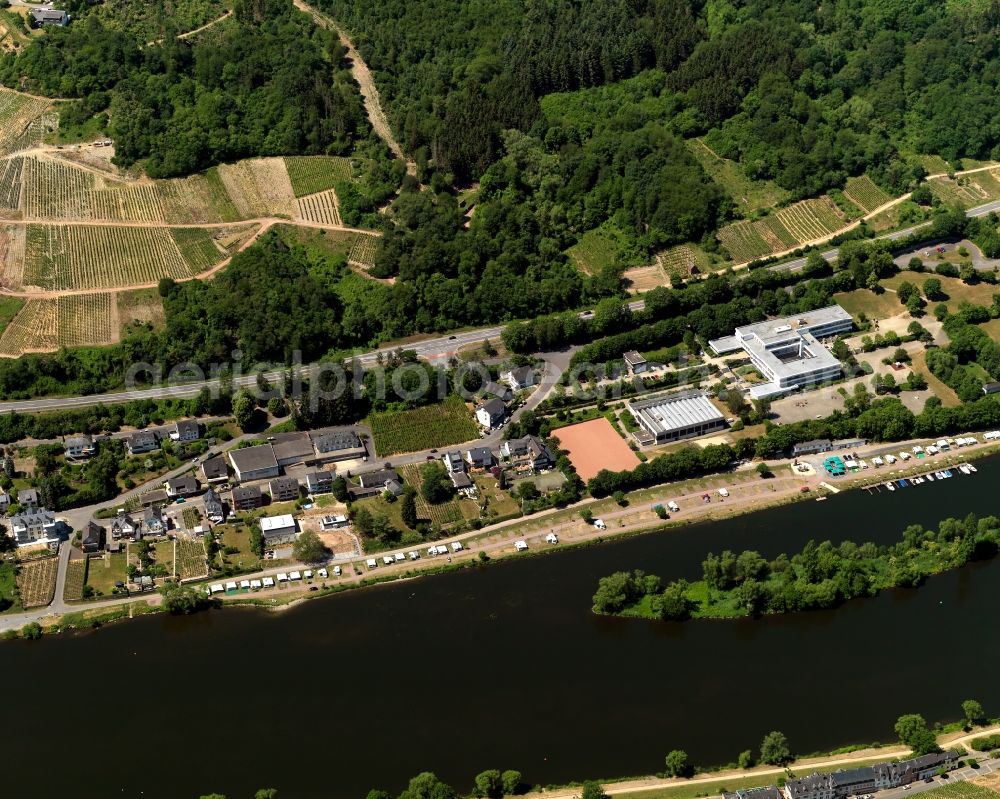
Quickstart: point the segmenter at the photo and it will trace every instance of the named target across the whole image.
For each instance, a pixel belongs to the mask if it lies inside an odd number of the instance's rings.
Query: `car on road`
[[[456,340],[457,337],[454,335],[452,335],[448,337],[448,339],[449,341]]]

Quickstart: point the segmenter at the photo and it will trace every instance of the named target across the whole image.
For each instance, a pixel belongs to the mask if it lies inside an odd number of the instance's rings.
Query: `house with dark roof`
[[[32,488],[18,490],[17,496],[17,504],[23,509],[38,508],[40,503],[37,490]]]
[[[190,442],[200,439],[200,426],[197,420],[180,420],[175,423],[174,428],[169,435],[172,440],[180,442]]]
[[[238,481],[243,482],[278,477],[280,469],[271,444],[265,444],[233,450],[228,455]]]
[[[513,393],[509,386],[493,381],[488,381],[482,385],[477,393],[481,396],[486,398],[493,397],[505,402],[512,398]]]
[[[210,488],[202,497],[206,517],[212,522],[217,524],[222,522],[225,518],[225,510],[221,499],[217,493]]]
[[[334,474],[328,471],[318,471],[306,474],[306,489],[309,494],[316,494],[329,493],[332,489],[332,485]]]
[[[33,8],[31,11],[31,24],[33,28],[40,28],[44,26],[57,26],[64,27],[68,25],[71,19],[70,15],[64,11],[47,8]]]
[[[161,489],[156,489],[143,493],[140,497],[140,504],[144,507],[160,506],[166,504],[170,499],[167,495],[166,491]]]
[[[484,429],[491,430],[498,426],[504,419],[506,415],[506,409],[504,404],[500,399],[494,398],[481,403],[476,409],[475,414],[477,421]]]
[[[259,487],[255,486],[238,486],[232,489],[231,495],[233,508],[238,511],[246,511],[256,509],[262,506],[262,493]]]
[[[126,447],[129,454],[132,455],[140,454],[156,450],[160,447],[159,439],[153,431],[141,430],[130,434],[126,438]]]
[[[390,480],[398,480],[398,473],[393,469],[383,469],[375,471],[363,473],[359,476],[359,483],[363,488],[384,487],[385,483]]]
[[[492,451],[486,447],[474,447],[465,452],[464,457],[470,468],[475,469],[488,469],[494,464],[494,459]]]
[[[311,461],[314,455],[312,442],[308,433],[302,432],[292,432],[275,435],[272,441],[272,447],[275,459],[280,467],[284,467]]]
[[[121,540],[136,540],[139,525],[129,514],[119,514],[113,519],[110,527],[112,539],[116,541]]]
[[[11,517],[9,521],[11,534],[19,546],[29,545],[40,541],[53,540],[58,537],[57,523],[53,513],[44,508],[37,508],[31,507]]]
[[[68,437],[64,443],[64,449],[67,457],[77,459],[82,459],[91,457],[96,453],[96,448],[92,437],[88,435]]]
[[[167,496],[172,499],[182,497],[188,497],[198,492],[199,488],[199,484],[196,478],[189,475],[168,479],[164,484]]]
[[[510,460],[512,466],[518,471],[538,471],[553,467],[555,463],[555,456],[543,442],[535,436],[530,435],[522,438],[511,439],[502,443],[500,449],[502,455]]]
[[[284,501],[290,501],[298,499],[300,487],[297,478],[285,476],[271,479],[269,483],[269,492],[273,502]]]
[[[333,430],[314,431],[311,435],[315,458],[317,462],[328,462],[363,458],[368,454],[365,444],[353,429],[333,429]]]
[[[403,485],[396,471],[392,469],[383,469],[375,471],[364,473],[359,476],[359,485],[349,485],[348,490],[354,498],[371,496],[388,491],[399,497],[404,491]]]
[[[84,553],[96,553],[104,548],[105,540],[105,529],[93,521],[89,521],[81,534],[81,548]]]
[[[629,374],[634,375],[647,371],[648,367],[648,361],[638,352],[634,350],[623,353],[623,358]]]
[[[141,532],[141,537],[155,537],[165,535],[167,531],[167,521],[159,507],[149,507],[144,510]]]
[[[216,483],[225,482],[229,477],[228,466],[226,460],[223,456],[218,456],[206,460],[202,465],[201,469],[205,480],[209,483]]]

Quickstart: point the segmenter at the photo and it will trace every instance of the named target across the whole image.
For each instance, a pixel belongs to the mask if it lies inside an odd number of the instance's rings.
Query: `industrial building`
[[[718,356],[743,351],[767,382],[750,387],[750,396],[756,399],[784,394],[798,388],[839,378],[842,374],[842,365],[819,340],[851,331],[853,327],[852,317],[837,304],[828,307],[801,314],[738,327],[733,336],[712,340],[708,344]]]
[[[645,443],[661,444],[710,433],[724,428],[726,424],[724,416],[705,394],[699,391],[685,391],[671,394],[663,394],[647,398],[629,400],[627,406],[634,419],[647,435]]]

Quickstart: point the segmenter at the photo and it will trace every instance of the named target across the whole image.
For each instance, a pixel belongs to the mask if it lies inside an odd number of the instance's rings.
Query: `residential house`
[[[401,496],[404,492],[404,485],[399,479],[389,479],[384,486],[384,491],[389,493],[396,497]]]
[[[312,432],[311,437],[316,461],[321,463],[326,462],[357,459],[366,457],[368,453],[365,445],[358,434],[353,429],[336,429]]]
[[[475,447],[466,451],[464,457],[470,468],[475,469],[488,469],[494,464],[494,457],[492,451],[486,447]]]
[[[359,486],[350,485],[348,489],[355,498],[370,496],[388,491],[399,497],[403,492],[403,485],[396,471],[392,469],[385,469],[376,471],[364,473],[359,476]]]
[[[33,28],[40,28],[44,26],[51,25],[64,27],[68,25],[72,17],[66,11],[47,8],[31,8],[31,24]]]
[[[296,522],[290,514],[269,517],[262,517],[259,522],[262,535],[266,546],[272,547],[277,545],[291,543],[296,537]]]
[[[161,506],[169,502],[170,499],[165,490],[157,489],[143,493],[140,498],[140,503],[144,508],[157,506]]]
[[[102,550],[105,543],[105,529],[93,521],[89,521],[81,535],[81,548],[84,553],[95,553]]]
[[[531,435],[521,438],[508,440],[501,444],[501,454],[510,460],[516,471],[538,471],[550,468],[555,465],[555,457],[545,444],[535,436]]]
[[[349,524],[349,520],[344,515],[328,515],[321,518],[320,522],[322,531],[328,531],[345,527]]]
[[[159,439],[153,431],[141,430],[130,434],[126,438],[126,447],[129,454],[134,455],[149,452],[158,449],[160,445]]]
[[[227,481],[229,477],[228,466],[226,460],[223,456],[216,456],[205,461],[201,467],[203,475],[206,481],[211,484],[219,483]]]
[[[190,442],[200,439],[200,426],[197,420],[180,420],[175,423],[174,428],[169,435],[172,440],[180,442]]]
[[[139,527],[136,521],[129,514],[119,514],[113,519],[110,527],[112,540],[117,541],[124,539],[127,540],[136,540]]]
[[[982,389],[984,394],[987,395],[995,394],[1000,392],[1000,382],[990,382],[983,385]]]
[[[218,524],[225,520],[225,510],[221,499],[217,493],[210,488],[202,497],[206,517],[213,523]]]
[[[96,448],[92,437],[87,434],[82,436],[76,436],[67,438],[64,443],[65,453],[67,457],[75,459],[82,459],[91,457],[96,453]]]
[[[442,460],[454,486],[459,493],[471,496],[476,493],[476,487],[466,471],[466,464],[460,452],[456,451],[451,451],[442,454]]]
[[[40,504],[37,490],[32,488],[19,490],[17,496],[17,503],[21,509],[33,509],[38,508]]]
[[[167,521],[159,507],[147,507],[143,514],[142,530],[141,537],[153,537],[165,535],[167,532]]]
[[[11,503],[11,496],[4,490],[0,488],[0,513],[6,513]]]
[[[450,451],[442,454],[442,460],[446,469],[450,473],[461,471],[464,472],[465,468],[465,463],[461,455],[458,451]]]
[[[628,371],[632,375],[639,374],[648,371],[648,362],[639,352],[632,350],[624,353],[623,358]]]
[[[478,394],[484,397],[493,397],[505,402],[510,400],[513,394],[510,388],[506,385],[492,381],[489,381],[482,385]]]
[[[723,799],[784,799],[780,789],[774,786],[761,786],[744,789],[738,789],[733,792],[722,792]]]
[[[533,385],[535,377],[534,370],[529,366],[517,366],[505,372],[501,373],[501,379],[510,387],[512,391],[518,391],[523,390]]]
[[[173,499],[190,496],[198,492],[199,488],[199,484],[196,478],[189,475],[168,479],[164,484],[167,497]]]
[[[10,518],[10,531],[19,546],[28,545],[41,541],[52,540],[58,537],[58,527],[53,513],[43,508],[29,507]]]
[[[284,467],[313,460],[313,445],[308,433],[302,432],[291,432],[277,435],[273,437],[272,448],[278,466]]]
[[[295,477],[285,477],[273,478],[269,483],[270,494],[273,502],[284,501],[290,501],[298,499],[300,489],[299,482]]]
[[[829,451],[831,448],[831,440],[827,439],[815,439],[809,441],[801,442],[792,446],[792,456],[797,458],[803,456],[817,454]]]
[[[262,494],[260,488],[256,486],[238,486],[233,489],[231,494],[233,508],[238,511],[247,511],[256,509],[262,506]]]
[[[307,492],[312,495],[325,493],[329,493],[332,489],[332,485],[334,474],[328,471],[320,471],[307,474],[305,479]]]
[[[476,409],[475,413],[477,421],[485,430],[492,430],[505,420],[506,410],[504,403],[500,399],[494,398],[481,403]]]
[[[859,796],[872,792],[897,787],[919,781],[935,774],[939,769],[952,770],[961,754],[950,751],[930,754],[902,761],[878,763],[872,766],[837,771],[824,774],[815,773],[798,779],[788,780],[780,790],[784,799],[845,799],[850,796]]]
[[[279,466],[272,447],[269,443],[230,451],[229,457],[238,481],[245,482],[255,480],[268,479],[279,475]]]

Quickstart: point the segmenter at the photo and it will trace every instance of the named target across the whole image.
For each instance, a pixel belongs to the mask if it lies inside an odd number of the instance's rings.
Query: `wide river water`
[[[77,634],[0,644],[3,796],[191,799],[214,790],[241,799],[263,786],[279,787],[282,799],[361,799],[372,786],[397,792],[411,775],[429,769],[464,791],[483,768],[517,768],[530,783],[545,784],[656,772],[668,750],[683,747],[698,764],[730,762],[773,729],[785,731],[795,752],[809,752],[855,742],[890,741],[896,716],[918,711],[930,720],[955,720],[965,698],[978,698],[993,716],[1000,712],[1000,683],[992,665],[1000,662],[1000,637],[989,631],[1000,600],[1000,560],[937,577],[918,590],[891,592],[830,611],[763,619],[669,624],[593,616],[589,603],[599,577],[618,569],[642,568],[665,578],[697,578],[706,552],[754,547],[766,556],[798,550],[808,538],[891,541],[910,523],[932,525],[946,516],[995,512],[1000,459],[979,461],[979,474],[873,495],[855,491],[749,515],[518,562],[355,592],[310,602],[282,614],[230,609],[184,618],[156,616]]]

